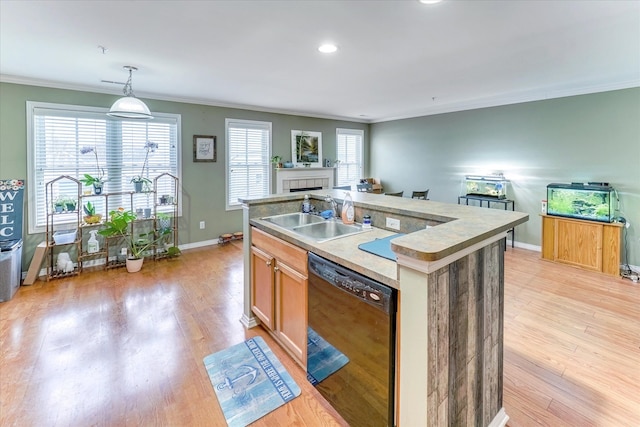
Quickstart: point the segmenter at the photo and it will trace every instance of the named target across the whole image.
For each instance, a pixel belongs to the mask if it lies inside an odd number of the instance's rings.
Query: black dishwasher
[[[396,290],[309,252],[308,310],[307,378],[351,426],[394,426],[395,351],[396,307],[397,294]]]

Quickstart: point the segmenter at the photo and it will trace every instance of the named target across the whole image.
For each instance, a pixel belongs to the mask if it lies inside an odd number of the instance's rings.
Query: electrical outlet
[[[200,229],[205,229],[205,221],[200,221],[199,226]]]
[[[122,247],[120,253],[122,255],[126,256],[127,254],[127,249],[126,247]]]
[[[398,219],[391,218],[387,217],[386,220],[386,227],[392,229],[396,230],[400,230],[400,220]]]
[[[630,222],[628,221],[626,221],[625,226],[627,229],[631,226]]]

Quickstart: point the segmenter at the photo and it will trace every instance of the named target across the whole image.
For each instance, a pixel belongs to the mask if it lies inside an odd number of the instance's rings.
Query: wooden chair
[[[401,192],[389,193],[385,193],[385,195],[390,196],[402,197],[403,195],[403,191],[399,191]]]
[[[351,185],[345,185],[343,186],[336,186],[332,187],[332,189],[345,190],[351,190]]]
[[[372,190],[372,184],[368,183],[365,183],[361,184],[357,184],[357,191],[360,192],[371,192]]]
[[[413,191],[411,197],[415,199],[421,199],[428,200],[428,197],[429,189],[425,190],[427,191]]]

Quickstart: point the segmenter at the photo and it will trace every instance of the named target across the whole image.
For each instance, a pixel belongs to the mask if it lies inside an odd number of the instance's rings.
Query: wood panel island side
[[[256,199],[243,200],[243,221],[245,265],[244,313],[241,322],[248,328],[258,325],[259,321],[251,310],[252,230],[257,229],[304,250],[312,252],[398,290],[398,304],[396,340],[396,425],[403,427],[414,426],[465,425],[504,426],[509,419],[502,406],[504,278],[504,254],[507,231],[528,220],[528,214],[366,193],[352,193],[358,223],[366,213],[371,216],[374,229],[367,232],[320,243],[260,219],[275,214],[299,211],[304,193],[291,193]],[[359,244],[395,234],[397,230],[383,229],[387,217],[400,220],[400,232],[407,234],[391,240],[391,247],[397,256],[397,263],[357,249]],[[325,198],[328,194],[340,203],[345,193],[339,189],[306,192],[318,211],[331,208]],[[285,343],[284,347],[303,367],[305,362]]]

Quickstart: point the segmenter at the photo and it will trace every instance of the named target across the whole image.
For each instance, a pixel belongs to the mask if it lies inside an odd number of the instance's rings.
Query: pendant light
[[[153,118],[149,109],[144,102],[135,97],[132,88],[131,79],[132,81],[132,72],[138,70],[137,67],[127,65],[122,68],[129,71],[129,77],[123,89],[123,92],[125,96],[117,100],[111,107],[107,115],[114,117],[126,119],[140,119],[144,120],[153,119]]]

